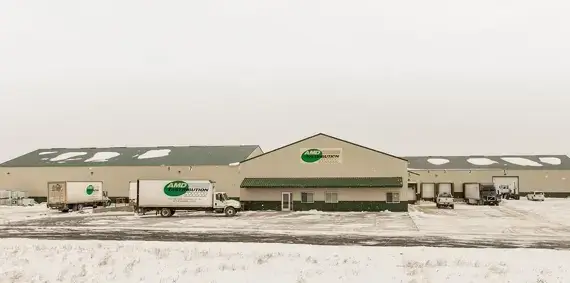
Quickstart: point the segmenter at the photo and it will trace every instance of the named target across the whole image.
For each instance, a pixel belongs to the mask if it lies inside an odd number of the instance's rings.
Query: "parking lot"
[[[474,206],[463,204],[457,204],[454,209],[437,209],[433,203],[410,205],[409,213],[374,212],[321,212],[317,211],[299,212],[254,211],[242,212],[236,217],[229,218],[221,215],[200,212],[186,213],[178,213],[170,218],[162,218],[155,215],[137,216],[132,213],[117,212],[113,213],[57,214],[43,212],[43,216],[32,216],[27,220],[18,213],[19,217],[18,221],[11,221],[8,226],[47,228],[72,228],[126,230],[163,230],[197,232],[201,233],[216,232],[264,233],[306,235],[366,235],[389,236],[439,236],[488,238],[513,240],[520,239],[562,239],[570,236],[570,199],[548,199],[544,202],[532,202],[525,199],[504,201],[500,206]]]

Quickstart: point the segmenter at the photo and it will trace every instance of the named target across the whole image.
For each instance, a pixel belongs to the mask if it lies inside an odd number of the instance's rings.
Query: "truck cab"
[[[497,190],[494,184],[481,184],[480,187],[480,202],[485,205],[499,205],[500,201],[499,195]]]
[[[540,191],[532,191],[528,194],[527,195],[527,199],[533,201],[544,201],[545,199],[544,192]]]
[[[241,205],[239,201],[230,199],[225,192],[216,192],[215,195],[214,211],[220,213],[225,213],[229,216],[234,216],[237,212],[237,211],[241,210]]]

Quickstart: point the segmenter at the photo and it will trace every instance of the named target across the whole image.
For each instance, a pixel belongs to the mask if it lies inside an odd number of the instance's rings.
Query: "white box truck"
[[[63,181],[59,182],[48,182],[48,192],[47,207],[65,212],[72,210],[77,211],[85,207],[109,206],[111,202],[107,196],[107,192],[103,191],[103,182],[97,181]]]
[[[196,210],[201,211],[209,211],[217,213],[225,213],[226,216],[235,216],[238,211],[242,209],[239,201],[229,199],[226,193],[222,192],[216,192],[214,182],[210,180],[137,180],[137,193],[135,209],[139,214],[143,214],[148,211],[156,211],[163,217],[171,217],[177,210],[186,211]]]

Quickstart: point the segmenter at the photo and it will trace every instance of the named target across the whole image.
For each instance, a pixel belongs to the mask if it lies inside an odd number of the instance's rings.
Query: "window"
[[[301,192],[301,202],[304,203],[314,203],[314,193],[310,192]]]
[[[398,203],[400,202],[399,193],[392,192],[388,192],[386,195],[386,202],[389,203]]]
[[[338,203],[338,193],[334,192],[325,192],[325,203]]]

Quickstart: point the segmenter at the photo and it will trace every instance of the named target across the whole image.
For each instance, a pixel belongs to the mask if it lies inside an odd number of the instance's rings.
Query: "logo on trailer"
[[[317,149],[310,149],[305,151],[301,154],[301,158],[304,162],[309,163],[313,163],[318,161],[323,158],[323,153],[321,150]]]
[[[168,196],[175,197],[184,195],[189,189],[189,185],[186,182],[182,181],[175,181],[168,183],[164,188],[164,193]]]
[[[88,185],[86,189],[86,193],[87,195],[91,195],[93,194],[95,190],[93,185]]]

